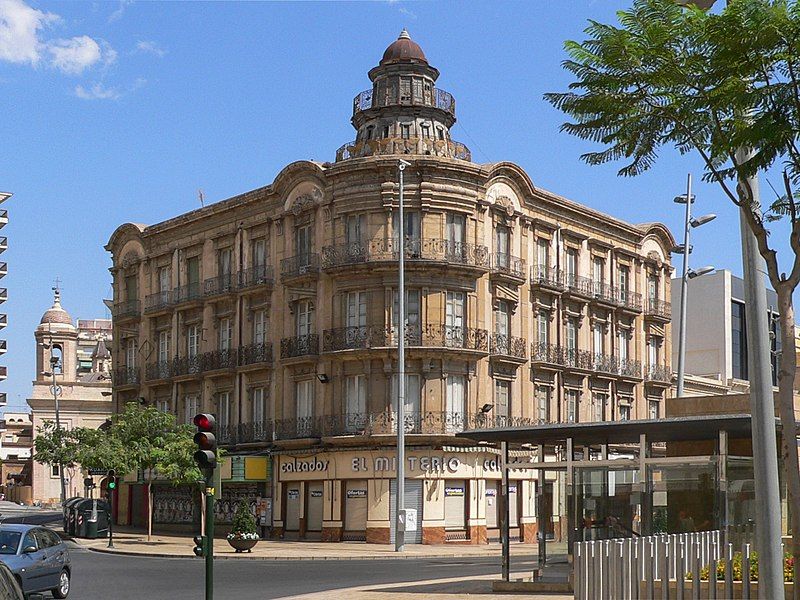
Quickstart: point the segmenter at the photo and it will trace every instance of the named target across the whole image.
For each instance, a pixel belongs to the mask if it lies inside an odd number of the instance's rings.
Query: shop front
[[[392,543],[394,536],[396,454],[393,448],[380,449],[287,452],[274,455],[275,482],[273,532],[284,538],[331,541],[365,541],[369,543]],[[497,538],[498,516],[498,488],[500,477],[500,462],[496,452],[477,449],[408,448],[406,452],[405,481],[406,508],[417,508],[419,526],[416,532],[406,534],[406,543],[440,544],[447,542],[486,543],[490,537]],[[521,541],[535,542],[537,472],[520,468],[511,472],[512,526]],[[531,461],[529,454],[520,452],[512,461]]]

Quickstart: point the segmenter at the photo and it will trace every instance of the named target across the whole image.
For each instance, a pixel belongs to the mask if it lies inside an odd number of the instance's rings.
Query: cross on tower
[[[55,285],[52,289],[58,297],[59,294],[60,296],[61,286],[61,281],[59,277],[57,276],[54,281]]]

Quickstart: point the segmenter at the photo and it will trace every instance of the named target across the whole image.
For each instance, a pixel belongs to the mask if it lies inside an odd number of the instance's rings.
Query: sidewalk
[[[224,538],[215,538],[214,550],[215,558],[222,559],[301,560],[342,560],[467,557],[496,556],[499,564],[501,549],[500,544],[476,545],[461,544],[435,545],[407,544],[402,554],[395,553],[393,545],[357,543],[353,542],[330,543],[305,541],[261,540],[251,552],[236,554]],[[107,538],[92,540],[74,539],[79,545],[93,551],[169,558],[174,557],[193,557],[193,540],[190,536],[155,534],[149,543],[145,534],[138,532],[114,532],[114,549],[107,548],[108,542]],[[512,556],[526,556],[533,557],[536,553],[536,545],[514,543],[511,547]]]

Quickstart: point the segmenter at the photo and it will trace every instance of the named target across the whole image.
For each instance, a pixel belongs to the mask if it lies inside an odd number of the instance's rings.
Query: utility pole
[[[679,334],[678,364],[677,381],[677,397],[683,397],[684,393],[685,365],[686,327],[687,314],[688,278],[688,266],[690,251],[690,229],[691,207],[693,200],[691,189],[692,189],[692,176],[688,173],[687,182],[683,251],[683,263],[682,268]]]
[[[756,209],[760,204],[759,177],[754,176],[746,180],[752,192],[752,205],[748,206],[743,202],[740,208],[740,227],[742,242],[746,333],[748,352],[748,377],[750,384],[750,406],[751,410],[755,495],[758,500],[758,509],[756,513],[756,539],[759,556],[759,597],[768,599],[784,597],[783,559],[781,551],[781,512],[778,476],[774,397],[771,368],[771,347],[769,334],[764,261],[758,251],[756,239],[747,222],[744,211]],[[736,154],[737,163],[745,163],[753,154],[745,149],[739,149]]]
[[[59,398],[62,392],[62,388],[57,384],[56,373],[56,368],[59,362],[59,358],[52,354],[54,348],[52,338],[50,338],[50,346],[51,356],[50,360],[52,380],[51,390],[54,400],[56,430],[61,433]],[[60,482],[60,500],[62,508],[66,499],[66,490],[65,479],[63,469],[63,465],[60,460],[58,463]]]
[[[399,183],[398,248],[399,260],[398,269],[399,273],[398,292],[398,368],[397,428],[396,509],[395,522],[395,552],[403,552],[405,537],[405,492],[404,488],[405,472],[405,328],[405,312],[404,245],[404,169],[411,164],[401,159],[398,164],[399,174]]]

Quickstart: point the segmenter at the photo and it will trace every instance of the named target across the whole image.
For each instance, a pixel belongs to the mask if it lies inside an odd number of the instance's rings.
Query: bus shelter
[[[510,565],[508,484],[510,469],[531,469],[537,472],[537,495],[536,512],[538,564],[532,578],[533,583],[546,580],[570,582],[571,553],[573,542],[700,531],[720,531],[727,541],[738,543],[754,534],[755,508],[750,414],[731,414],[675,417],[655,420],[553,424],[478,430],[461,433],[462,437],[499,447],[501,459],[500,503],[503,581],[509,582]],[[539,483],[552,478],[555,471],[560,489],[559,502],[545,502]],[[551,549],[545,533],[553,521],[560,521],[562,531],[568,532],[566,543]],[[531,462],[509,461],[509,451],[520,447],[533,450]]]

